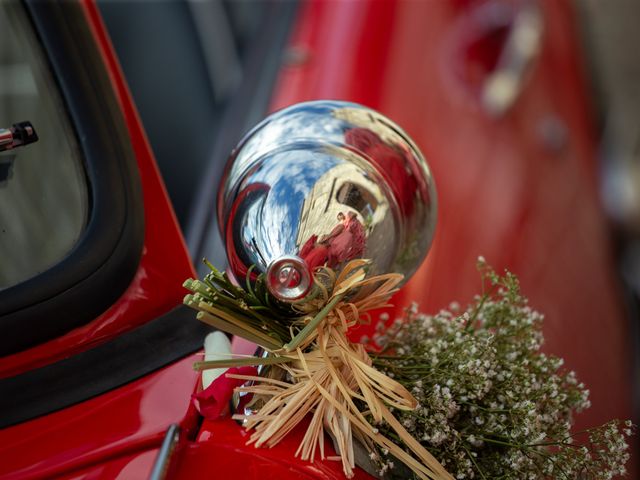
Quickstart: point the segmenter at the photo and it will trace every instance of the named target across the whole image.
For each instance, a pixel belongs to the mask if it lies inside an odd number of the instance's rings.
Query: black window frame
[[[92,320],[114,303],[131,282],[140,262],[144,240],[144,212],[139,174],[136,159],[126,125],[101,54],[80,5],[72,2],[43,2],[35,0],[25,2],[24,7],[50,65],[52,76],[56,81],[81,153],[87,178],[89,205],[87,225],[73,249],[64,259],[39,275],[0,291],[0,356],[12,354],[57,337]]]

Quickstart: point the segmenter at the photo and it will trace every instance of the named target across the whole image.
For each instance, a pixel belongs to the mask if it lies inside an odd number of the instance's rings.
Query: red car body
[[[539,52],[528,67],[516,101],[499,118],[488,114],[477,99],[477,82],[496,68],[495,52],[504,42],[505,28],[483,30],[470,40],[463,34],[483,2],[457,0],[449,2],[367,1],[352,2],[310,1],[300,7],[288,47],[292,60],[281,68],[271,104],[272,111],[296,102],[323,98],[348,100],[375,108],[401,125],[419,145],[432,168],[439,194],[439,222],[434,243],[425,262],[394,300],[396,314],[414,300],[423,312],[434,312],[455,300],[466,304],[480,288],[475,262],[480,254],[497,269],[507,268],[517,274],[533,308],[545,313],[546,351],[564,357],[566,363],[591,390],[592,408],[576,417],[577,429],[606,422],[610,418],[632,418],[632,347],[629,323],[614,263],[607,222],[598,203],[595,156],[596,144],[574,13],[567,2],[539,1],[544,27]],[[302,433],[296,431],[275,449],[257,449],[245,445],[247,434],[233,420],[202,421],[189,402],[199,378],[192,368],[194,354],[130,383],[83,402],[0,431],[0,479],[66,478],[73,479],[147,478],[170,424],[182,427],[178,443],[169,463],[168,478],[330,478],[343,478],[339,462],[327,460],[311,464],[292,458]],[[172,309],[182,301],[182,280],[195,274],[150,149],[96,5],[87,1],[82,8],[110,75],[134,147],[144,193],[145,221],[144,254],[132,284],[117,302],[95,320],[56,339],[1,359],[0,376],[9,377],[91,348]],[[549,122],[561,127],[551,139],[544,131]],[[636,476],[635,463],[631,464],[631,478]],[[359,470],[356,478],[369,478]]]

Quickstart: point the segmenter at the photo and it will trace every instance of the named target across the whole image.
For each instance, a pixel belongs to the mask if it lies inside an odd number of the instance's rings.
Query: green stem
[[[264,347],[269,350],[275,350],[281,348],[281,343],[278,343],[277,340],[267,336],[258,336],[244,328],[239,327],[213,314],[200,310],[196,316],[197,319],[229,334],[238,336]]]
[[[468,331],[472,330],[474,322],[475,322],[479,313],[483,307],[485,303],[489,297],[490,294],[483,294],[480,302],[475,309],[471,317],[468,321],[465,327],[465,330]],[[483,288],[484,290],[484,285]]]
[[[337,295],[327,303],[319,313],[284,347],[287,352],[289,352],[297,348],[299,344],[303,341],[317,328],[320,323],[328,314],[343,297],[344,293]]]
[[[292,358],[284,357],[268,357],[264,358],[254,357],[249,358],[227,359],[194,362],[193,366],[194,370],[198,371],[216,368],[225,368],[241,366],[268,365],[288,363],[294,360]]]
[[[505,442],[485,437],[477,437],[481,440],[486,442],[513,448],[520,448],[527,447],[523,445],[513,444],[515,443]]]
[[[471,461],[482,478],[482,479],[487,480],[487,479],[475,460],[473,456],[469,450],[463,445],[462,446],[462,447]]]

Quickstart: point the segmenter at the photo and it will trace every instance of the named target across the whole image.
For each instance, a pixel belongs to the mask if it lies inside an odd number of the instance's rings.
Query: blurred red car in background
[[[449,2],[363,1],[248,4],[259,11],[232,2],[82,3],[8,2],[0,3],[0,127],[30,119],[41,140],[14,153],[0,186],[0,477],[8,479],[54,478],[84,479],[129,478],[342,478],[340,464],[329,460],[310,464],[292,458],[301,434],[296,431],[274,450],[245,446],[245,432],[233,420],[203,421],[189,401],[199,379],[191,366],[207,331],[182,304],[184,278],[197,275],[190,259],[206,256],[218,265],[226,261],[214,215],[217,184],[227,153],[251,125],[270,111],[298,102],[322,98],[348,100],[377,109],[397,122],[413,137],[430,163],[438,188],[440,210],[436,238],[426,261],[394,300],[397,313],[414,300],[431,313],[453,301],[468,302],[480,287],[474,261],[481,254],[495,267],[516,272],[532,306],[545,313],[546,350],[562,357],[591,389],[592,408],[576,418],[577,428],[603,423],[610,418],[633,418],[637,335],[615,266],[609,227],[598,201],[595,136],[574,11],[567,2],[458,0]]]

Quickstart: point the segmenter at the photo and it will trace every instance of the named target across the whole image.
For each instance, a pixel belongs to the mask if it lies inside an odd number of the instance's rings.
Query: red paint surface
[[[594,146],[572,13],[565,2],[542,1],[546,27],[543,50],[529,74],[525,90],[512,110],[500,120],[490,119],[461,85],[451,81],[452,60],[447,57],[457,22],[476,2],[452,2],[310,2],[302,7],[290,45],[309,51],[307,62],[283,68],[273,102],[273,109],[301,101],[323,98],[355,101],[377,109],[395,120],[414,138],[429,160],[438,186],[440,214],[435,243],[426,262],[396,298],[397,312],[412,300],[419,300],[421,309],[431,313],[453,301],[468,302],[480,287],[474,264],[479,254],[499,269],[507,267],[519,275],[532,306],[546,313],[547,351],[562,355],[592,391],[593,408],[576,418],[579,427],[602,423],[611,417],[631,417],[630,368],[628,333],[612,261],[606,223],[598,205],[595,187]],[[189,429],[196,425],[187,401],[198,379],[191,369],[192,358],[187,358],[148,377],[84,403],[0,432],[0,478],[47,478],[64,472],[64,479],[140,478],[147,469],[169,423],[180,422]],[[175,459],[175,476],[186,479],[203,477],[260,479],[341,478],[339,462],[323,461],[312,465],[291,458],[302,436],[298,430],[275,448],[258,450],[245,445],[246,435],[233,421],[204,422],[195,440],[184,439]],[[150,160],[139,167],[144,177],[158,177],[93,4],[86,9],[101,41],[124,107],[138,153]],[[145,185],[145,206],[160,201],[156,227],[163,247],[182,245],[160,182]],[[172,258],[155,256],[147,250],[148,269],[139,283],[174,294],[166,264]],[[568,127],[567,145],[556,152],[545,147],[539,136],[539,124],[550,114],[562,120]],[[151,290],[118,310],[123,317],[151,318]],[[121,328],[107,320],[102,330],[71,334],[98,341],[103,333]],[[192,273],[179,260],[173,275],[180,279]],[[156,308],[176,302],[165,298]],[[630,479],[638,472],[632,464]],[[51,346],[49,354],[62,351]]]
[[[153,449],[138,453],[121,456],[92,467],[67,474],[58,477],[59,480],[107,480],[116,478],[125,479],[144,479],[148,477],[159,450]]]
[[[205,472],[215,472],[216,478],[225,479],[237,478],[244,479],[279,480],[283,479],[316,480],[341,480],[345,478],[340,460],[316,460],[313,464],[293,457],[304,435],[306,425],[296,428],[275,448],[257,448],[245,445],[251,435],[233,421],[219,421],[215,422],[205,421],[196,442],[186,446],[179,456],[175,470],[175,480],[187,480],[202,477]],[[373,478],[358,468],[355,473],[354,480],[365,480]],[[325,452],[328,457],[336,457],[330,442],[325,442]]]
[[[3,358],[0,364],[0,378],[11,376],[23,371],[35,368],[83,351],[151,320],[165,313],[181,303],[185,292],[181,285],[182,280],[195,275],[175,217],[149,145],[103,24],[95,5],[88,2],[83,4],[86,15],[110,74],[111,79],[125,118],[138,164],[143,193],[145,217],[145,237],[142,258],[132,283],[118,301],[96,319],[56,339],[29,349]]]
[[[194,428],[195,420],[190,404],[190,397],[199,376],[191,368],[196,358],[195,354],[144,378],[74,406],[0,431],[0,477],[4,480],[47,478],[91,469],[102,470],[104,464],[132,455],[139,455],[159,447],[170,424],[179,422],[187,432]],[[146,478],[148,470],[144,475],[120,478]],[[115,475],[99,478],[119,478]],[[150,468],[150,462],[144,462]]]

